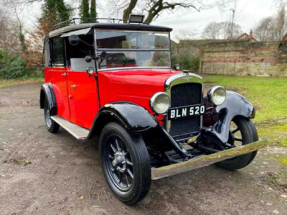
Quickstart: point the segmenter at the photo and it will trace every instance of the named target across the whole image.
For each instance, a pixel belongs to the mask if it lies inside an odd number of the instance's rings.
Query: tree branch
[[[132,12],[132,11],[135,7],[137,3],[137,0],[130,0],[130,2],[127,8],[124,10],[123,15],[123,22],[126,23],[129,19],[129,17]]]

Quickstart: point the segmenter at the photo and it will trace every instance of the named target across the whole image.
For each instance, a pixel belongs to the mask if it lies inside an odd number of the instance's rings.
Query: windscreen
[[[170,47],[169,34],[164,32],[128,31],[106,30],[96,30],[96,52],[98,56],[104,51],[107,53],[107,57],[101,61],[99,65],[99,69],[102,69],[118,67],[170,67]]]

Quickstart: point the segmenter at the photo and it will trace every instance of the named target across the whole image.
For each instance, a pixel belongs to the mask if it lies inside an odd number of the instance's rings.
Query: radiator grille
[[[181,84],[173,86],[171,89],[171,107],[176,107],[192,105],[201,103],[202,95],[202,85],[198,83],[184,83],[186,84]],[[200,116],[195,117],[176,119],[171,120],[171,125],[169,133],[172,136],[176,139],[180,139],[184,137],[184,136],[188,136],[187,134],[198,132],[200,128]]]

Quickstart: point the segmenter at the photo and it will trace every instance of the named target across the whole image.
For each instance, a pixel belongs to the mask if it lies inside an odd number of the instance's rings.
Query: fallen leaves
[[[18,160],[14,159],[13,161],[14,163],[19,165],[23,164],[25,166],[29,164],[30,164],[32,163],[28,160]]]

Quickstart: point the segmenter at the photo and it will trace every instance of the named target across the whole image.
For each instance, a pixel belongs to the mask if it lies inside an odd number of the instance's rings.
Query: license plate
[[[175,119],[189,117],[195,116],[202,115],[205,113],[205,105],[201,105],[201,104],[199,105],[185,106],[181,107],[171,108],[168,110],[168,119]]]

